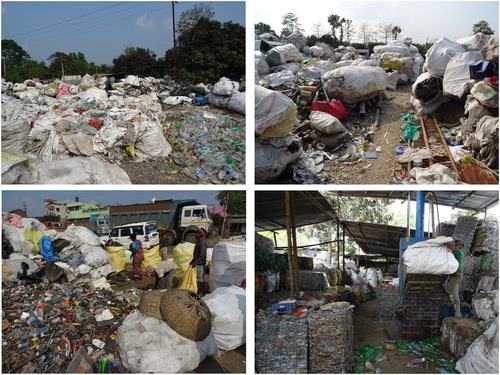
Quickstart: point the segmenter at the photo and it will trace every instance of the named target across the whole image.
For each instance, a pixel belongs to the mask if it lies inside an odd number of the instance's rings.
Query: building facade
[[[60,203],[52,199],[44,199],[45,209],[45,215],[50,217],[51,216],[59,216],[59,221],[64,222],[68,221],[68,214],[67,207],[65,203]]]

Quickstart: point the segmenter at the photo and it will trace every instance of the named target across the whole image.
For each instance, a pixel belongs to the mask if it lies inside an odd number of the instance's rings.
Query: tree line
[[[178,33],[177,44],[177,58],[174,60],[174,50],[170,49],[166,51],[163,57],[159,57],[152,51],[147,48],[130,46],[125,47],[122,53],[113,60],[112,64],[103,64],[99,65],[88,61],[81,51],[66,53],[58,51],[51,54],[48,58],[48,65],[43,61],[33,60],[27,52],[12,39],[2,39],[2,77],[11,82],[22,82],[27,79],[37,78],[44,80],[59,78],[63,75],[108,74],[129,74],[144,77],[162,77],[166,76],[193,83],[214,83],[223,76],[235,80],[240,80],[245,73],[245,27],[231,21],[223,23],[213,20],[214,13],[210,5],[206,3],[197,5],[181,13],[177,26]]]
[[[390,39],[397,40],[403,30],[400,26],[385,22],[372,26],[365,22],[361,23],[357,29],[353,26],[353,21],[335,14],[330,14],[327,19],[330,28],[325,28],[321,22],[314,23],[312,27],[312,33],[307,38],[307,46],[313,46],[317,42],[323,42],[329,44],[331,47],[336,48],[342,45],[368,49],[372,54],[374,46],[386,44]],[[270,33],[282,37],[286,37],[297,31],[304,31],[297,15],[293,13],[286,13],[282,18],[282,28],[279,34],[268,25],[262,22],[255,24],[255,32],[257,36],[266,33]],[[493,35],[494,33],[487,21],[482,20],[472,26],[472,33],[482,33],[486,35]],[[412,43],[418,48],[421,53],[425,54],[433,43],[426,43],[422,44]],[[354,42],[356,37],[359,42]],[[410,38],[408,42],[412,42]]]

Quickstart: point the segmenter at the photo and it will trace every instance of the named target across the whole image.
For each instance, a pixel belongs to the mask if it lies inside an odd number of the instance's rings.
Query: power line
[[[67,22],[87,16],[101,11],[107,9],[123,4],[124,3],[119,3],[117,4],[113,4],[109,6],[100,9],[75,17],[50,25],[42,27],[32,30],[17,34],[11,37],[12,38],[27,34],[38,31],[55,26],[63,24]]]

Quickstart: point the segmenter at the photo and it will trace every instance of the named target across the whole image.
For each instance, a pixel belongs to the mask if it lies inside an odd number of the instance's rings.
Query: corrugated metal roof
[[[285,200],[285,195],[284,191],[255,191],[255,221],[256,231],[271,230],[278,230],[286,228]],[[336,211],[322,195],[317,191],[293,191],[295,206],[295,222],[297,227],[314,224],[336,219]]]

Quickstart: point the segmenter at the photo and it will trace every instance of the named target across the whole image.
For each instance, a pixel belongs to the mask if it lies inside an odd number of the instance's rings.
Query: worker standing
[[[463,264],[464,254],[463,250],[464,244],[461,240],[455,240],[454,244],[448,244],[448,247],[458,261],[458,268],[456,272],[450,276],[449,281],[449,291],[451,300],[453,304],[455,313],[455,317],[462,318],[460,307],[460,299],[459,294],[460,284],[463,278]]]
[[[160,250],[160,254],[163,262],[164,261],[168,259],[168,253],[169,235],[166,227],[162,226],[160,229],[159,244]]]
[[[206,261],[207,247],[206,238],[206,234],[203,228],[199,228],[195,236],[196,240],[197,241],[193,252],[193,258],[190,264],[193,267],[197,267],[197,276],[198,294],[200,297],[204,295],[205,286],[204,281],[204,277]]]
[[[136,239],[136,234],[134,233],[130,235],[131,242],[129,250],[131,251],[133,259],[132,266],[133,273],[134,279],[138,282],[143,283],[142,276],[142,262],[144,259],[144,253],[142,247],[142,242]]]

